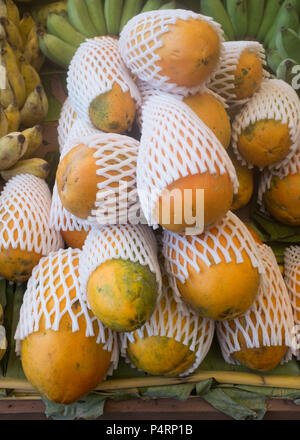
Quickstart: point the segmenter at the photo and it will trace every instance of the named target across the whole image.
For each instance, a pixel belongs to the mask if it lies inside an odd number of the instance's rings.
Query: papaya
[[[29,174],[25,175],[19,175],[9,180],[4,188],[0,198],[0,233],[1,237],[0,256],[0,275],[11,282],[22,283],[26,281],[30,278],[33,269],[37,264],[44,254],[41,252],[36,252],[35,249],[40,249],[42,239],[49,242],[49,252],[56,250],[63,244],[59,232],[49,229],[48,219],[44,214],[50,215],[50,193],[48,187],[43,180]],[[36,247],[28,246],[33,243]]]
[[[54,330],[48,326],[44,312],[41,312],[38,329],[23,339],[21,347],[21,357],[23,370],[29,382],[46,398],[56,403],[65,404],[73,403],[90,392],[102,381],[108,370],[111,362],[111,352],[104,350],[102,343],[97,343],[97,337],[99,330],[99,325],[97,321],[93,320],[93,328],[95,336],[86,337],[87,319],[93,319],[92,313],[86,310],[89,318],[84,315],[81,304],[78,298],[78,281],[76,286],[74,278],[78,278],[78,257],[75,250],[73,254],[74,258],[71,262],[67,255],[68,251],[64,251],[65,255],[58,269],[57,257],[47,258],[41,263],[38,270],[43,272],[47,271],[55,278],[54,285],[55,291],[45,284],[38,287],[38,292],[33,292],[34,295],[42,295],[45,301],[45,306],[50,317],[52,327],[56,317],[55,300],[59,306],[59,313],[61,313],[58,330]],[[72,318],[68,311],[63,313],[67,299],[59,300],[64,296],[71,302],[72,313],[76,316],[79,327],[77,331],[72,332]]]
[[[233,201],[234,192],[232,182],[228,174],[213,174],[207,173],[191,175],[179,179],[168,185],[159,197],[157,205],[155,209],[158,214],[159,224],[165,228],[179,234],[185,234],[186,228],[193,228],[197,224],[188,224],[185,213],[190,212],[195,219],[200,210],[198,194],[198,190],[204,190],[204,228],[207,229],[222,218],[229,211]],[[169,197],[173,192],[178,197]]]
[[[127,355],[129,359],[138,369],[142,370],[151,375],[160,375],[168,377],[173,377],[181,375],[196,368],[205,357],[210,346],[214,331],[214,324],[210,321],[204,323],[202,317],[195,317],[194,312],[190,309],[186,309],[184,314],[180,311],[178,305],[175,300],[173,290],[169,287],[167,278],[163,276],[163,284],[164,288],[162,297],[155,311],[147,325],[142,330],[133,332],[133,338],[128,340],[127,351]],[[148,327],[154,329],[154,335],[148,331]],[[208,343],[202,346],[203,341],[208,341]],[[191,343],[193,339],[193,348],[191,348]],[[200,352],[199,346],[202,347]]]
[[[133,262],[129,260],[115,259],[111,259],[101,264],[90,276],[87,285],[87,298],[91,309],[97,318],[107,327],[118,332],[129,332],[139,328],[149,319],[153,312],[155,307],[158,293],[155,273],[151,273],[149,266],[143,266],[137,262]]]
[[[183,98],[183,102],[189,106],[197,115],[214,133],[226,150],[229,146],[231,137],[231,126],[230,119],[224,107],[219,100],[210,93],[197,93],[197,94]]]
[[[137,147],[131,143],[130,146],[126,144],[126,137],[121,136],[117,139],[113,138],[108,141],[106,137],[102,138],[100,133],[99,138],[99,145],[103,146],[101,154],[96,157],[97,149],[84,144],[80,144],[71,149],[62,159],[59,164],[57,169],[56,178],[58,192],[61,202],[65,209],[75,216],[82,219],[86,219],[96,211],[96,203],[99,190],[99,185],[107,182],[103,198],[103,202],[107,207],[111,196],[114,204],[114,196],[118,195],[119,185],[121,181],[127,183],[127,189],[129,193],[136,187],[136,176],[133,164],[135,164],[137,155]],[[107,142],[114,143],[113,147],[107,146]],[[119,205],[117,200],[116,205],[117,214]],[[112,194],[106,191],[111,188]],[[122,142],[125,142],[124,151]],[[115,176],[120,176],[119,181]],[[119,147],[115,144],[119,143]],[[103,173],[99,172],[103,169]]]
[[[235,211],[247,205],[250,201],[253,194],[254,186],[254,177],[253,170],[248,168],[247,166],[243,165],[231,154],[230,157],[233,164],[235,168],[237,176],[239,183],[238,193],[234,195],[231,210]]]
[[[216,30],[212,24],[200,18],[190,18],[187,20],[177,19],[176,23],[168,25],[168,31],[162,34],[159,38],[160,47],[154,50],[154,54],[160,58],[155,63],[160,70],[160,75],[169,78],[168,82],[181,86],[192,87],[200,84],[208,79],[216,67],[219,61],[221,50],[221,40]]]
[[[260,276],[258,268],[253,266],[248,246],[236,236],[232,236],[232,223],[225,220],[220,229],[221,222],[204,233],[198,236],[199,240],[191,236],[182,237],[178,242],[177,248],[170,248],[167,241],[164,248],[164,252],[169,254],[170,264],[170,272],[176,275],[181,265],[186,268],[187,276],[184,281],[175,277],[178,290],[184,301],[201,316],[218,321],[228,320],[243,314],[251,307],[257,295],[260,284]],[[235,249],[240,249],[243,261],[238,263],[235,254]],[[221,246],[225,248],[231,261],[225,258],[224,251],[221,251]],[[219,261],[216,265],[216,254]]]
[[[83,246],[87,236],[89,232],[83,229],[79,231],[75,230],[76,231],[65,230],[61,230],[61,234],[67,246],[72,248],[75,249],[82,249]]]
[[[262,259],[266,270],[265,281],[261,286],[260,291],[252,307],[245,315],[241,316],[234,320],[229,320],[227,324],[239,345],[231,354],[233,358],[243,365],[251,369],[258,371],[269,371],[276,367],[284,357],[288,349],[287,341],[289,341],[288,329],[290,324],[290,331],[293,324],[292,311],[289,296],[280,271],[274,255],[271,249],[265,246],[258,249],[265,249]],[[256,341],[254,347],[249,346],[249,341]]]
[[[110,133],[124,133],[130,129],[134,121],[136,113],[136,104],[129,91],[124,92],[118,83],[114,82],[111,90],[94,98],[90,104],[89,109],[89,115],[91,123],[99,130]]]
[[[249,124],[240,134],[237,141],[237,147],[240,153],[249,164],[262,168],[274,164],[283,160],[288,154],[293,143],[291,137],[289,126],[279,121],[271,119],[263,119]]]
[[[96,159],[94,158],[95,150],[83,144],[79,144],[70,151],[61,161],[58,167],[56,177],[58,193],[64,208],[77,217],[85,219],[90,215],[95,206],[96,197],[98,189],[97,184],[101,182],[101,177],[97,175],[97,170]]]
[[[300,226],[300,173],[298,172],[294,174],[288,174],[281,179],[281,178],[273,174],[269,189],[264,193],[263,200],[266,207],[272,216],[281,223],[291,226]]]
[[[258,55],[249,49],[245,49],[241,54],[236,68],[234,72],[234,92],[238,100],[241,100],[249,98],[259,89],[263,80],[263,67],[262,62]]]

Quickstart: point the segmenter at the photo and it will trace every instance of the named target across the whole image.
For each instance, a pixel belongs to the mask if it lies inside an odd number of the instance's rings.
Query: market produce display
[[[28,5],[21,14],[12,0],[0,1],[1,60],[5,75],[0,94],[0,173],[5,185],[0,197],[0,275],[10,282],[28,284],[15,293],[19,305],[13,327],[7,326],[5,307],[7,294],[0,293],[0,355],[5,373],[13,352],[24,377],[48,403],[72,404],[130,370],[132,377],[146,378],[142,386],[147,390],[147,380],[159,376],[166,387],[169,377],[195,382],[199,372],[217,370],[216,349],[225,370],[245,372],[245,385],[258,375],[296,366],[299,355],[299,250],[297,244],[300,240],[300,102],[290,68],[297,65],[300,2],[296,0],[199,1],[192,10],[174,2],[154,1],[71,0]],[[60,158],[53,168],[43,158],[33,157],[43,142],[43,123],[56,98],[45,93],[49,72],[65,78],[66,99],[61,107],[57,130]],[[52,172],[51,186],[45,179]]]

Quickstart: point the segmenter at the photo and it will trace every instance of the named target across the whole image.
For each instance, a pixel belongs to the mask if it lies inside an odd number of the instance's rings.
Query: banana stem
[[[141,378],[119,379],[114,379],[108,380],[100,384],[96,387],[95,391],[101,391],[118,390],[134,388],[158,386],[164,386],[188,383],[195,383],[212,378],[214,378],[218,383],[223,384],[248,385],[277,388],[300,389],[300,377],[294,376],[267,376],[262,374],[233,372],[217,371],[206,371],[197,373],[186,378],[177,378],[154,377]],[[17,379],[0,379],[0,389],[12,389],[23,393],[35,391],[34,387],[30,383],[25,380]]]

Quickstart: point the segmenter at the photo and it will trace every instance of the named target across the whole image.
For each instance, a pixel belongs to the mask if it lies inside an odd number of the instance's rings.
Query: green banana
[[[147,1],[144,6],[141,12],[146,12],[159,9],[161,5],[161,0],[147,0]]]
[[[263,19],[265,5],[265,1],[263,0],[248,0],[248,23],[247,36],[254,37],[256,37]]]
[[[0,170],[5,170],[10,168],[15,165],[27,150],[28,144],[26,139],[24,135],[19,132],[14,132],[5,136],[0,139]]]
[[[21,119],[21,126],[25,128],[35,126],[33,125],[38,125],[43,122],[47,115],[48,111],[48,100],[45,92],[43,87],[39,84],[34,90],[28,97],[20,113]]]
[[[212,17],[213,19],[221,25],[226,35],[229,40],[234,40],[235,36],[234,33],[234,29],[230,19],[225,8],[220,0],[201,0],[201,7],[200,12],[204,15]]]
[[[55,13],[59,14],[64,11],[65,12],[67,12],[67,3],[64,1],[58,1],[56,2],[44,5],[41,6],[33,9],[32,12],[33,18],[38,22],[45,28],[46,27],[47,19],[49,13]]]
[[[45,56],[55,63],[63,67],[68,67],[77,49],[76,47],[72,46],[68,43],[65,42],[59,38],[51,34],[39,32],[39,37],[40,47]]]
[[[123,0],[105,0],[104,7],[105,21],[106,19],[107,29],[108,33],[111,34],[118,35],[119,32],[122,13],[123,7]]]
[[[172,9],[176,9],[176,1],[171,1],[161,6],[159,9],[162,10],[167,9],[165,10]]]
[[[279,52],[283,59],[289,58],[295,60],[300,65],[300,38],[297,33],[293,30],[285,27],[282,27],[276,38],[276,45]]]
[[[270,49],[267,53],[267,60],[268,64],[274,73],[276,74],[277,69],[279,65],[283,60],[283,59],[278,50]]]
[[[236,38],[242,41],[246,35],[247,31],[248,23],[248,7],[247,0],[226,0],[226,5],[228,14],[231,19],[235,34]]]
[[[7,170],[1,171],[1,177],[6,181],[7,181],[16,176],[22,174],[29,174],[33,175],[42,179],[46,179],[50,171],[50,167],[49,163],[42,159],[38,158],[30,158],[32,159],[21,160],[17,162],[14,166]]]
[[[286,1],[281,7],[277,15],[277,17],[272,27],[269,31],[264,41],[265,46],[275,49],[276,47],[276,38],[278,33],[282,27],[288,27],[297,31],[299,23],[299,19],[296,10],[292,4]]]
[[[82,34],[75,30],[73,26],[61,15],[53,13],[49,13],[47,21],[47,27],[50,33],[61,39],[66,42],[74,46],[78,46],[86,40],[86,37]]]
[[[137,15],[141,12],[143,1],[141,0],[125,0],[123,8],[123,11],[120,24],[120,32],[130,19],[131,20],[135,15]]]
[[[264,17],[260,26],[260,28],[256,36],[258,41],[263,42],[267,34],[271,28],[273,24],[279,10],[283,2],[283,0],[267,0],[265,9],[264,13]]]
[[[97,30],[93,24],[90,18],[88,9],[87,5],[84,0],[68,0],[67,7],[69,20],[71,24],[77,31],[90,38],[97,36]]]
[[[298,65],[297,64],[294,60],[290,59],[284,59],[280,64],[277,69],[276,74],[277,78],[281,79],[289,83],[292,83],[295,74],[293,72],[293,68]]]
[[[289,4],[290,2],[295,8],[299,16],[300,14],[300,1],[298,0],[289,0]]]
[[[104,11],[103,0],[85,0],[89,13],[90,18],[93,24],[97,30],[97,34],[98,36],[105,35],[107,32],[105,19],[104,15]]]

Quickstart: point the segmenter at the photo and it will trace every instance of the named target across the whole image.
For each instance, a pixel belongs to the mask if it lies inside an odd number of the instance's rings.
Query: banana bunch
[[[54,2],[43,9],[44,13],[47,9],[47,17],[40,20],[46,24],[46,29],[39,33],[39,38],[41,50],[48,59],[60,66],[67,68],[79,45],[87,38],[91,38],[107,34],[118,35],[127,22],[136,15],[142,12],[163,8],[174,9],[176,5],[175,1],[167,2],[159,0],[68,0],[66,5],[64,2],[57,2],[56,7]]]
[[[270,69],[278,77],[292,84],[295,77],[299,72],[296,66],[300,64],[300,0],[201,0],[200,7],[200,13],[210,16],[222,25],[226,40],[256,40],[262,43],[267,50],[267,59]]]
[[[17,5],[11,0],[0,0],[0,176],[6,180],[25,170],[40,177],[46,177],[48,164],[40,159],[31,158],[33,154],[42,143],[42,131],[40,125],[44,120],[48,112],[48,101],[38,72],[44,62],[44,57],[39,48],[38,26],[30,15],[25,13],[21,19]]]

